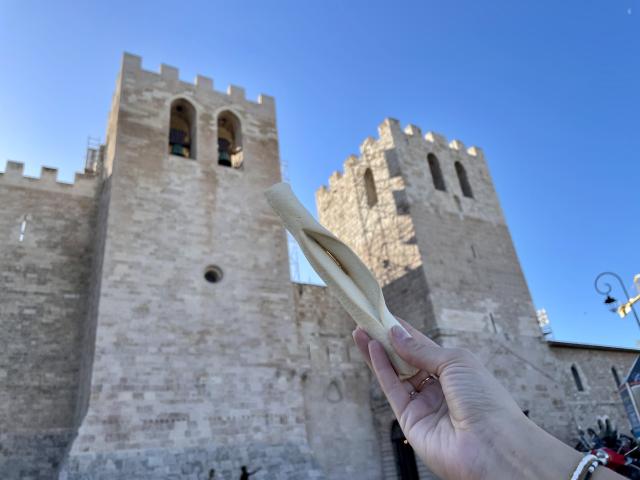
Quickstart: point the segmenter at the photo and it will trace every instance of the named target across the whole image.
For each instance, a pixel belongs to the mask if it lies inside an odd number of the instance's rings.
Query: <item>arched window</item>
[[[171,104],[169,139],[168,146],[170,154],[194,159],[196,158],[196,115],[195,108],[186,99],[177,99]]]
[[[399,480],[419,480],[419,477],[414,452],[411,446],[406,439],[396,419],[393,423],[391,429],[391,437],[398,476]]]
[[[237,116],[229,110],[219,113],[217,122],[218,138],[218,164],[224,166],[238,168],[242,165],[242,134],[240,122]]]
[[[611,369],[612,374],[617,387],[618,387],[621,385],[621,381],[617,370],[615,366],[612,366]]]
[[[374,178],[371,169],[368,168],[365,172],[364,177],[365,189],[368,207],[372,207],[376,205],[378,200],[377,195]]]
[[[571,366],[571,371],[576,387],[578,391],[582,392],[584,391],[584,387],[579,373],[577,367],[574,365]]]
[[[438,158],[434,154],[430,153],[427,158],[434,187],[438,190],[442,191],[446,191],[445,183],[440,166]]]
[[[455,167],[458,178],[462,192],[464,196],[469,198],[473,198],[473,194],[467,175],[466,171],[463,165],[459,162],[455,162]]]

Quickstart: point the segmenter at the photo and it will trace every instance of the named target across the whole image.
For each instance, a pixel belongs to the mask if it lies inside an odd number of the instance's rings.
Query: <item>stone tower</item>
[[[343,173],[333,173],[328,186],[316,192],[320,221],[353,247],[381,281],[391,312],[406,319],[444,345],[465,347],[474,350],[514,395],[535,421],[561,438],[569,438],[571,414],[566,411],[563,379],[557,378],[553,361],[541,336],[531,298],[481,148],[466,148],[458,139],[449,143],[440,135],[431,132],[422,137],[420,129],[412,125],[402,130],[396,120],[387,119],[379,126],[379,139],[368,138],[361,144],[361,158],[353,156],[346,160]],[[392,419],[386,403],[374,401],[381,445],[386,445]]]
[[[96,241],[98,252],[91,285],[90,317],[83,342],[85,349],[81,375],[78,416],[79,429],[63,473],[63,478],[124,478],[208,478],[209,468],[217,468],[217,477],[230,478],[240,473],[240,465],[259,466],[269,478],[286,479],[302,468],[316,479],[320,474],[312,461],[305,433],[303,395],[294,366],[298,357],[293,298],[288,269],[286,237],[276,217],[264,201],[263,190],[281,179],[274,100],[262,95],[257,103],[246,100],[242,88],[230,87],[227,94],[213,91],[211,79],[198,76],[194,85],[180,80],[177,69],[163,65],[159,74],[142,70],[140,57],[125,54],[112,105],[102,172],[104,184],[100,199]]]

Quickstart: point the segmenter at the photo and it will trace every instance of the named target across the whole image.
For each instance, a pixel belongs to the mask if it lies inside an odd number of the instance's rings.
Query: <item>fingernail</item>
[[[394,338],[395,339],[399,341],[405,340],[409,338],[410,338],[410,336],[408,332],[402,327],[398,325],[394,325],[391,329],[391,333]]]

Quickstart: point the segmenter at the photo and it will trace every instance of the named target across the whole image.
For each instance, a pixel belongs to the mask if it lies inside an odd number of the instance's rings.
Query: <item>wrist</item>
[[[519,478],[525,480],[569,480],[574,470],[582,458],[582,454],[549,434],[523,415],[519,418],[506,423],[500,431],[493,432],[496,440],[491,447],[496,450],[497,455],[492,455],[496,460],[496,464],[489,466],[483,479],[508,478]]]

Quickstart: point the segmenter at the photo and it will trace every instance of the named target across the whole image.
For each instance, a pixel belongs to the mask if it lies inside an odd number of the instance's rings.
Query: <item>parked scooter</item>
[[[622,475],[633,480],[640,480],[640,447],[634,438],[623,434],[619,434],[616,428],[607,417],[597,418],[598,432],[589,427],[586,432],[580,428],[579,431],[579,439],[575,448],[579,451],[586,452],[590,452],[599,458],[602,464]]]

